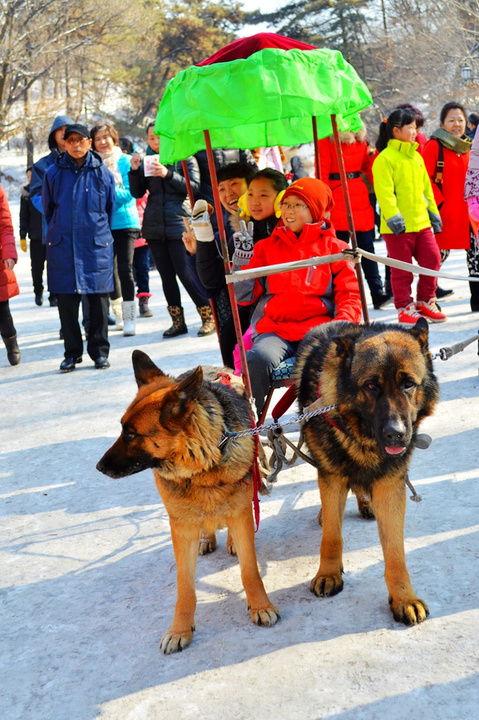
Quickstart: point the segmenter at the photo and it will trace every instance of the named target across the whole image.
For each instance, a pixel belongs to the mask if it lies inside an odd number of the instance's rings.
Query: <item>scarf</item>
[[[110,172],[114,175],[115,185],[119,187],[123,186],[123,180],[120,172],[118,168],[118,161],[122,154],[122,152],[119,146],[114,146],[110,152],[106,153],[98,153],[101,157],[103,162]]]
[[[472,139],[464,135],[460,138],[439,127],[431,136],[431,138],[437,139],[445,148],[450,149],[460,154],[465,154],[471,150],[472,144]]]

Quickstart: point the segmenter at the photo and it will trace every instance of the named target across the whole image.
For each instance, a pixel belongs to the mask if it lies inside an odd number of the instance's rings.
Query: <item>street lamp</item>
[[[460,68],[460,71],[462,79],[466,82],[470,81],[472,77],[472,71],[470,66],[466,63]]]

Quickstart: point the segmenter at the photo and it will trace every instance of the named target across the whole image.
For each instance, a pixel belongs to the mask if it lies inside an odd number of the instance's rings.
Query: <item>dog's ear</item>
[[[199,366],[180,382],[173,386],[164,398],[161,409],[160,417],[160,421],[163,426],[173,431],[179,430],[184,424],[193,411],[197,397],[202,386],[203,380],[203,374],[202,367]]]
[[[141,350],[135,349],[132,354],[132,361],[135,377],[138,387],[148,384],[158,377],[165,375],[153,362],[148,355]]]
[[[351,358],[354,353],[354,340],[352,337],[345,335],[339,336],[333,336],[330,340],[336,344],[336,355],[339,363],[346,360],[346,359]]]
[[[428,351],[428,331],[429,325],[427,321],[424,317],[421,317],[416,323],[409,331],[418,341],[423,351]]]

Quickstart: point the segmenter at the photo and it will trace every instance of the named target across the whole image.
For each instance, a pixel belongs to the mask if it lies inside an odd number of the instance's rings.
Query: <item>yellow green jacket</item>
[[[418,143],[410,143],[392,139],[387,146],[375,159],[372,168],[374,183],[374,189],[380,209],[381,219],[380,234],[393,234],[386,223],[387,219],[399,214],[403,216],[406,227],[406,232],[417,232],[431,226],[428,209],[439,216],[439,212],[434,197],[429,176],[422,157],[417,151]]]

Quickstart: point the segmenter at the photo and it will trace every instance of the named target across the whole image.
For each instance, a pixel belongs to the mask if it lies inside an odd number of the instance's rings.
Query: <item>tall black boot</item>
[[[17,341],[17,336],[16,334],[9,338],[2,337],[7,350],[7,357],[11,365],[14,366],[19,364],[21,359],[21,353]]]

